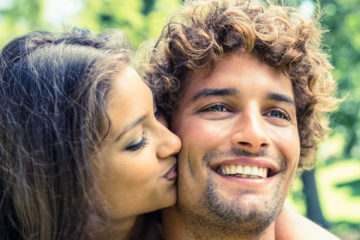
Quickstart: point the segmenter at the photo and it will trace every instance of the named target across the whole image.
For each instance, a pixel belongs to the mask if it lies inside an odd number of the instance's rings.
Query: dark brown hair
[[[336,86],[331,74],[332,67],[321,47],[321,43],[323,31],[317,19],[305,20],[295,8],[270,4],[261,6],[253,1],[229,0],[210,0],[208,1],[187,1],[177,15],[165,27],[162,34],[153,50],[150,63],[145,74],[146,79],[154,89],[159,107],[163,109],[168,118],[171,118],[192,75],[200,71],[210,74],[217,62],[226,55],[250,53],[290,78],[292,82],[295,97],[299,135],[301,144],[301,157],[298,168],[310,168],[315,164],[314,155],[318,140],[324,135],[324,131],[327,127],[327,117],[326,113],[335,108],[337,101],[333,96]]]
[[[0,206],[0,240],[19,239],[38,239],[42,240],[59,239],[91,239],[92,225],[101,219],[94,202],[95,182],[93,174],[91,157],[97,146],[103,141],[110,129],[110,122],[106,112],[106,101],[114,76],[129,64],[129,46],[121,32],[109,30],[97,36],[85,30],[75,29],[71,32],[59,34],[44,32],[33,32],[12,41],[2,49],[0,57]]]

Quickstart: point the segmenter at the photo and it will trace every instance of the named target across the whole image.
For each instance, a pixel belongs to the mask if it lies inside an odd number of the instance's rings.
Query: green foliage
[[[42,18],[43,8],[43,0],[13,0],[15,1],[7,0],[1,0],[6,1],[3,8],[0,8],[0,45],[2,45],[6,42],[15,37],[30,30],[42,28],[43,26]]]
[[[152,0],[133,1],[125,0],[108,0],[104,1],[92,0],[88,0],[84,11],[78,16],[77,21],[82,25],[97,31],[101,31],[107,28],[119,28],[125,31],[134,46],[137,46],[144,41],[151,38],[156,38],[161,33],[161,26],[165,25],[167,13],[181,4],[177,1],[157,0],[158,1]]]
[[[359,156],[360,152],[360,127],[359,123],[360,113],[360,93],[360,59],[360,6],[357,0],[349,0],[345,1],[335,0],[326,0],[321,2],[325,14],[322,21],[329,31],[325,37],[325,42],[330,50],[331,56],[331,60],[335,68],[333,72],[334,76],[338,83],[340,97],[346,97],[338,112],[333,115],[332,124],[339,134],[341,133],[346,143],[343,150],[343,154],[346,158]]]
[[[160,35],[162,28],[165,24],[170,12],[174,11],[182,2],[179,0],[105,0],[101,1],[95,0],[74,0],[83,5],[83,9],[70,19],[66,19],[57,25],[52,24],[45,16],[46,6],[50,0],[0,0],[5,2],[0,5],[0,47],[13,38],[32,30],[43,30],[58,31],[62,28],[68,29],[73,26],[87,28],[93,31],[98,32],[108,28],[119,28],[125,31],[133,45],[136,47],[146,40],[156,38]]]

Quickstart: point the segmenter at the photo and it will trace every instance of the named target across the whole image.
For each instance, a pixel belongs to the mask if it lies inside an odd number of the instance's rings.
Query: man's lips
[[[211,169],[221,175],[228,176],[232,176],[242,178],[253,178],[251,179],[260,178],[264,178],[271,177],[281,170],[276,164],[271,161],[265,159],[261,159],[249,157],[240,157],[242,158],[231,159],[211,164]]]
[[[175,163],[173,167],[164,175],[164,178],[170,181],[174,180],[176,179],[178,174],[177,173],[177,164]]]

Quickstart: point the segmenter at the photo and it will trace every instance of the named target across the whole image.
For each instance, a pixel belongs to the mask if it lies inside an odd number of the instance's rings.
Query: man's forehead
[[[254,56],[247,54],[234,54],[223,58],[218,62],[213,69],[204,68],[192,73],[192,76],[186,80],[186,86],[182,89],[180,100],[177,104],[177,109],[189,107],[198,100],[205,99],[211,97],[219,97],[240,103],[244,101],[256,98],[264,103],[277,102],[281,102],[295,106],[294,95],[291,80],[283,74]]]
[[[249,53],[233,53],[217,58],[213,65],[201,68],[188,71],[183,79],[184,80],[181,84],[182,94],[183,96],[194,88],[194,87],[199,88],[205,85],[208,81],[214,77],[222,79],[228,78],[232,73],[236,73],[230,77],[239,78],[250,73],[254,73],[254,71],[250,71],[243,65],[257,65],[259,70],[258,72],[262,72],[263,75],[267,74],[271,74],[274,79],[279,78],[288,78],[281,72],[276,69],[253,54]],[[235,63],[233,62],[238,62],[238,67],[230,67]],[[232,81],[228,81],[228,83],[237,82],[237,80]],[[212,87],[216,88],[216,82]],[[255,81],[257,79],[251,79],[251,81]]]

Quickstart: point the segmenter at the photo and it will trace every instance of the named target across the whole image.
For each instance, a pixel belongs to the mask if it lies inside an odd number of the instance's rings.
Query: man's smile
[[[263,167],[244,165],[239,165],[231,164],[233,165],[228,165],[220,166],[217,170],[217,172],[225,176],[233,176],[241,178],[266,178],[268,173],[268,169]]]
[[[278,165],[273,163],[274,161],[263,159],[259,159],[255,157],[237,157],[239,158],[225,160],[211,164],[211,169],[221,175],[225,176],[229,176],[241,178],[249,178],[253,179],[264,178],[272,177],[273,176],[280,171],[284,167],[279,167]]]

